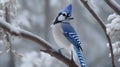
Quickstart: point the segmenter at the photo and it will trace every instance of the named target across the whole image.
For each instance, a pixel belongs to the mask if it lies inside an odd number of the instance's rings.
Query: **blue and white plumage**
[[[79,38],[73,27],[69,24],[71,23],[68,23],[68,21],[73,19],[71,16],[72,11],[71,13],[72,9],[72,5],[71,4],[69,5],[65,8],[60,11],[57,17],[52,25],[52,31],[54,39],[58,45],[59,46],[62,48],[70,48],[70,46],[72,43],[74,47],[74,51],[75,50],[78,57],[79,61],[81,65],[81,67],[86,67],[85,61],[84,60],[81,54],[80,49],[82,51],[81,43]]]

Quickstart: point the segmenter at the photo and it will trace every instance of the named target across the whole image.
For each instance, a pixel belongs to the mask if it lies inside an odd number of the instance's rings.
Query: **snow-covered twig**
[[[16,2],[16,0],[0,0],[1,8],[0,9],[2,12],[0,18],[4,18],[5,21],[10,23],[12,15],[10,14],[13,13],[15,11],[13,6],[13,5],[16,6],[14,5]],[[3,40],[4,38],[4,43],[6,47],[6,50],[4,51],[9,52],[10,58],[9,62],[10,66],[11,67],[15,67],[14,64],[15,66],[14,61],[14,56],[12,52],[12,45],[11,40],[11,36],[12,35],[8,34],[8,32],[3,29],[4,36]],[[12,6],[13,8],[11,8]]]
[[[117,42],[112,43],[113,47],[113,52],[116,57],[116,55],[119,56],[120,54],[120,41],[115,41]],[[120,62],[120,56],[118,59],[118,62]],[[110,44],[107,44],[108,48],[110,47],[108,45]],[[111,57],[111,54],[109,54],[109,57]]]
[[[64,56],[53,49],[50,45],[50,43],[48,43],[48,42],[44,40],[40,37],[32,33],[27,31],[13,26],[2,19],[0,19],[0,27],[4,29],[4,30],[8,32],[12,35],[20,36],[24,38],[26,38],[35,42],[39,44],[39,45],[44,47],[45,49],[45,51],[43,52],[45,52],[56,58],[60,60],[64,63],[68,65],[70,67],[78,67],[76,63],[73,61]]]
[[[104,0],[116,13],[120,15],[120,5],[114,0]]]
[[[120,15],[119,15],[115,13],[111,14],[110,14],[107,19],[109,22],[112,22],[107,24],[106,25],[107,34],[110,35],[111,38],[116,40],[113,42],[115,43],[112,43],[113,48],[113,52],[115,56],[118,55],[120,55],[120,46],[119,46],[120,44],[120,40],[117,40],[119,37],[118,38],[119,34],[117,35],[118,32],[120,32]],[[108,55],[111,57],[111,54]],[[120,58],[118,58],[118,62],[119,60]],[[107,45],[108,45],[108,44],[107,43]]]
[[[89,9],[88,10],[98,22],[102,28],[108,41],[110,49],[112,61],[112,67],[115,67],[114,57],[112,45],[110,37],[107,33],[105,25],[104,26],[103,22],[99,16],[97,16],[97,15],[93,10],[88,4],[88,0],[80,0],[83,4],[85,7],[85,8]]]
[[[114,14],[111,14],[108,16],[108,21],[111,21],[112,22],[106,25],[107,29],[106,29],[109,35],[111,35],[112,38],[113,36],[117,38],[117,36],[114,34],[120,31],[120,4],[118,4],[115,0],[104,0],[109,5],[109,7],[111,7],[115,12]],[[118,47],[117,48],[113,48],[113,52],[115,56],[116,54],[120,54],[120,52],[119,52],[120,48]],[[113,45],[113,47],[116,45],[118,45],[119,41],[117,41],[112,44]],[[120,58],[118,59],[119,62]],[[115,13],[116,13],[116,14]],[[111,55],[111,54],[110,54]]]
[[[106,24],[106,26],[107,34],[111,36],[112,37],[116,32],[120,31],[120,15],[113,13],[114,14],[110,14],[107,19],[107,20],[111,22],[111,23]]]

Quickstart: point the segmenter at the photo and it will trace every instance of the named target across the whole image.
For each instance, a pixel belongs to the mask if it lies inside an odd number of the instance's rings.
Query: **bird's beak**
[[[68,17],[68,20],[73,20],[75,18],[71,17]]]

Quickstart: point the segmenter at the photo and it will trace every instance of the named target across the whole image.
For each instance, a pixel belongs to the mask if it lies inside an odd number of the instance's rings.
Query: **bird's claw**
[[[71,61],[74,61],[73,56],[73,51],[71,51]]]
[[[60,48],[59,50],[58,48],[58,53],[62,54],[61,50],[65,49],[64,48]]]

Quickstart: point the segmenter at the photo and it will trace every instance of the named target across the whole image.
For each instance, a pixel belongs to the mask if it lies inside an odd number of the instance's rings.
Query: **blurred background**
[[[73,26],[79,35],[80,39],[83,44],[82,46],[84,51],[83,50],[83,55],[86,61],[88,67],[111,67],[111,59],[109,56],[109,49],[106,44],[107,44],[107,41],[103,31],[98,23],[94,18],[87,10],[82,4],[79,0],[17,0],[16,6],[17,8],[16,20],[18,25],[22,28],[35,34],[41,37],[53,45],[50,45],[56,49],[59,49],[54,40],[51,33],[51,29],[50,26],[57,15],[59,11],[59,10],[63,8],[69,4],[72,4],[73,8],[72,14],[75,19],[70,22]],[[40,50],[42,47],[31,41],[27,39],[24,39],[20,37],[14,37],[13,35],[12,42],[12,49],[16,51],[17,53],[22,55],[24,57],[22,58],[16,55],[12,55],[8,52],[1,55],[0,56],[0,67],[27,67],[25,66],[34,67],[66,67],[68,66],[55,58],[50,56],[50,55],[40,52]],[[97,14],[104,22],[104,24],[110,23],[107,20],[108,15],[114,13],[110,7],[103,1],[105,0],[89,0],[89,4]],[[0,51],[6,49],[4,45],[0,44]],[[116,67],[119,67],[120,65],[120,64],[116,59],[115,64],[116,62]],[[119,0],[115,0],[119,3],[120,5],[120,1]]]

